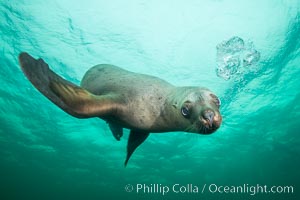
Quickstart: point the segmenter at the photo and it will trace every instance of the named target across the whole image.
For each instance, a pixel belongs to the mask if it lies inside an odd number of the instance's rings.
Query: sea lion
[[[222,119],[219,109],[221,103],[218,97],[208,89],[203,87],[176,87],[165,81],[153,76],[135,73],[127,71],[116,66],[104,64],[94,66],[87,71],[81,82],[81,86],[78,86],[64,79],[51,70],[48,65],[43,59],[35,59],[27,53],[21,53],[19,56],[19,62],[23,71],[32,84],[44,95],[51,101],[63,110],[73,116],[79,118],[99,117],[108,123],[114,137],[118,140],[123,136],[123,128],[131,129],[127,146],[127,154],[125,162],[125,167],[132,154],[139,145],[144,142],[150,133],[157,133],[179,131],[204,134],[210,134],[217,130],[220,126]]]

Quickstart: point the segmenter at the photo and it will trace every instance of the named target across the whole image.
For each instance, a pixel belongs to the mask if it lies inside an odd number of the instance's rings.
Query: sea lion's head
[[[180,109],[182,117],[189,121],[189,125],[185,131],[190,132],[204,134],[210,134],[216,131],[220,126],[222,121],[222,117],[219,110],[221,105],[220,99],[212,92],[206,88],[191,88],[187,90],[186,89],[186,93],[181,105]]]

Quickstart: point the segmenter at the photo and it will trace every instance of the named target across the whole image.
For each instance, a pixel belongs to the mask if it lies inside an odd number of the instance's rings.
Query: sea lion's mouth
[[[197,124],[196,125],[198,131],[199,129],[199,133],[202,134],[210,134],[216,131],[220,126],[222,119],[220,115],[217,115],[212,118],[206,118],[200,117],[200,118]]]
[[[214,126],[208,127],[204,125],[203,124],[199,130],[199,133],[204,134],[211,134],[217,130],[219,128]]]

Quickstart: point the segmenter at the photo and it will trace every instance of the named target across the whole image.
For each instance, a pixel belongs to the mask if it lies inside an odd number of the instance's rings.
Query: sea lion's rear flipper
[[[128,161],[135,150],[138,146],[144,142],[149,135],[150,134],[149,132],[137,131],[131,130],[128,141],[127,148],[127,156],[125,162],[125,166],[127,165]]]
[[[26,53],[21,53],[19,56],[19,62],[23,71],[32,84],[44,95],[55,104],[63,110],[68,113],[76,117],[81,118],[85,118],[99,116],[103,116],[115,110],[116,110],[116,103],[112,103],[114,98],[116,98],[111,95],[99,96],[92,94],[86,90],[64,79],[55,73],[49,68],[48,64],[41,59],[35,59]]]
[[[109,125],[109,127],[113,135],[116,139],[116,140],[120,141],[120,139],[123,135],[123,129],[122,127],[117,125],[117,124],[112,123],[108,123]]]

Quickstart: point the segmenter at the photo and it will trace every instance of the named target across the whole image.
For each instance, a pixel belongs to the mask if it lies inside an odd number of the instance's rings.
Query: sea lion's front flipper
[[[128,141],[127,148],[127,156],[125,162],[125,166],[127,165],[128,161],[135,150],[138,146],[144,142],[149,135],[150,134],[149,132],[137,131],[131,130]]]
[[[109,125],[109,127],[113,135],[116,139],[116,140],[120,141],[120,139],[123,135],[123,129],[122,127],[117,125],[117,124],[112,123],[108,123]]]
[[[26,53],[21,53],[19,56],[19,62],[23,71],[32,84],[44,95],[50,100],[63,110],[68,113],[76,117],[81,118],[85,118],[99,116],[103,116],[112,112],[116,111],[118,104],[113,102],[116,97],[112,95],[106,95],[100,96],[94,95],[90,93],[86,90],[64,79],[55,73],[49,68],[48,64],[41,59],[35,59]]]

